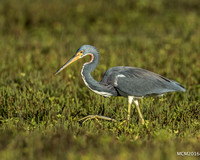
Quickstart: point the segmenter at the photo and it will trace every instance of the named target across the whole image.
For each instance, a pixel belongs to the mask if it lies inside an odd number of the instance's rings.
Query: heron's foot
[[[126,119],[124,120],[119,124],[122,125],[125,123],[127,123],[128,126],[130,121],[128,120],[130,119]],[[146,124],[145,123],[145,121],[146,120],[142,119],[141,120],[142,125]]]
[[[122,125],[126,123],[128,125],[129,125],[129,121],[130,120],[126,119],[124,120],[119,124]]]
[[[89,120],[94,119],[99,123],[100,123],[98,119],[109,120],[115,122],[116,122],[116,120],[111,118],[99,115],[89,115],[87,116],[82,118],[77,121],[83,121],[83,123],[84,123]]]

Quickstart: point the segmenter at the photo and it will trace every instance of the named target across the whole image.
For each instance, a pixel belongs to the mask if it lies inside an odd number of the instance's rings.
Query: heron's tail
[[[180,91],[185,92],[186,90],[182,85],[175,81],[171,80],[172,83],[174,83],[176,91]]]

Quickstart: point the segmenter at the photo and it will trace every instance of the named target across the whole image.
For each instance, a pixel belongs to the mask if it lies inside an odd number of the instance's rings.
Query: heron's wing
[[[143,69],[132,67],[124,67],[120,66],[118,67],[114,67],[108,70],[101,82],[105,82],[109,84],[112,84],[116,89],[122,96],[126,96],[131,95],[140,97],[143,96],[154,94],[162,94],[167,92],[178,91],[184,91],[185,89],[178,83],[174,81],[165,78],[157,74]]]

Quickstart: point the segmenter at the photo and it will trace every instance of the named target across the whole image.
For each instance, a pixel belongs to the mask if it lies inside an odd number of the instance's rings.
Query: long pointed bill
[[[82,54],[83,53],[79,52],[74,56],[61,67],[55,74],[56,75],[68,66],[80,58]]]

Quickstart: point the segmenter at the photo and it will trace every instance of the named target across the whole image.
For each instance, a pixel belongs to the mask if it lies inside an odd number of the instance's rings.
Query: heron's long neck
[[[100,87],[101,88],[102,88],[98,81],[97,81],[91,76],[91,72],[97,67],[99,59],[99,55],[90,54],[91,58],[90,62],[85,63],[82,68],[81,75],[82,73],[82,77],[86,85],[90,88],[94,90],[95,89]]]
[[[82,77],[84,81],[87,86],[88,87],[93,91],[96,93],[106,97],[110,96],[114,96],[118,95],[116,91],[112,86],[106,85],[103,84],[97,81],[91,76],[91,72],[95,69],[98,64],[99,56],[99,54],[90,54],[91,58],[90,62],[84,64],[81,72],[82,76]]]

